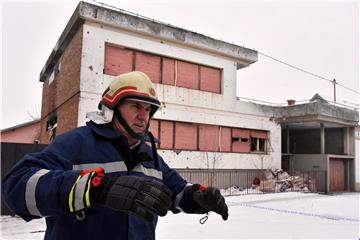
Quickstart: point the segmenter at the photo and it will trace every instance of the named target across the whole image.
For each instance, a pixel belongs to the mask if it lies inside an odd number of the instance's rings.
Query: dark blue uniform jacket
[[[88,122],[86,126],[75,129],[59,136],[41,152],[25,155],[13,168],[4,179],[2,186],[3,197],[10,209],[27,221],[41,217],[46,217],[47,228],[44,239],[64,239],[68,240],[75,239],[97,240],[102,239],[155,239],[155,229],[157,221],[157,216],[150,224],[135,216],[113,211],[105,207],[97,206],[94,211],[87,212],[84,219],[80,220],[73,214],[69,214],[68,201],[69,193],[79,175],[80,171],[97,167],[103,167],[106,173],[114,176],[133,175],[156,179],[167,185],[172,192],[173,206],[171,210],[175,213],[179,212],[178,205],[186,187],[187,183],[182,177],[165,163],[158,154],[158,165],[156,169],[153,157],[152,148],[143,142],[136,148],[136,152],[146,153],[148,157],[141,160],[134,158],[134,154],[128,146],[125,137],[120,135],[108,125],[98,125],[93,122]]]

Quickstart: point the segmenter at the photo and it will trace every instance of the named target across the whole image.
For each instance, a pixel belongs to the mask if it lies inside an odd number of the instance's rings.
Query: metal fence
[[[229,169],[176,169],[178,173],[182,176],[189,182],[202,184],[206,186],[212,186],[221,189],[224,195],[258,194],[285,191],[302,191],[322,193],[326,193],[327,179],[326,171],[305,171],[287,172],[293,178],[300,179],[300,183],[295,186],[291,184],[285,189],[279,189],[279,185],[277,183],[281,180],[274,178],[273,183],[269,185],[265,179],[265,170],[253,170],[241,169],[237,170]],[[253,183],[256,178],[262,182],[255,188],[253,188]]]

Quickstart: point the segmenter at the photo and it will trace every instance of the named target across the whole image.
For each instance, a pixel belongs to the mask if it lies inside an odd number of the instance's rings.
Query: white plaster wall
[[[270,140],[272,146],[269,146],[269,154],[256,154],[234,153],[205,152],[195,151],[182,151],[160,150],[157,151],[171,168],[180,168],[213,169],[246,169],[281,168],[281,152],[278,144],[274,144],[281,136],[277,133],[281,132],[274,129],[271,133]]]
[[[109,27],[102,27],[94,23],[84,24],[82,62],[80,76],[80,88],[81,92],[79,105],[78,126],[84,125],[86,121],[85,116],[87,112],[96,110],[102,93],[111,80],[112,76],[103,74],[105,42],[153,53],[174,58],[223,69],[222,94],[217,94],[165,85],[155,84],[159,99],[164,106],[155,114],[155,118],[179,121],[219,125],[253,129],[260,129],[270,131],[271,152],[267,155],[224,153],[216,153],[216,158],[220,159],[217,168],[244,168],[255,169],[263,167],[281,167],[281,127],[269,120],[269,116],[265,116],[261,109],[253,104],[236,100],[236,61],[227,57],[220,57],[213,54],[176,44],[172,42],[167,42]],[[161,151],[160,154],[164,156],[171,167],[182,168],[186,167],[193,168],[207,168],[203,161],[211,153],[184,151],[178,154],[172,151]]]

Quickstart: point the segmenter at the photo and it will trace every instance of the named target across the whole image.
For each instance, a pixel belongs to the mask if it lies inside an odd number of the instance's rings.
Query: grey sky
[[[105,3],[167,23],[232,43],[254,49],[329,79],[335,78],[340,83],[358,92],[359,88],[359,10],[357,2],[338,3],[334,2],[276,3],[257,2],[251,3],[229,1],[225,2],[187,1],[171,2],[167,1],[145,2],[103,0]],[[2,89],[1,129],[16,125],[31,120],[30,115],[40,115],[42,83],[39,82],[39,74],[66,24],[77,5],[77,1],[65,2],[35,2],[24,1],[16,3],[8,2],[2,3],[2,35],[2,69],[1,73]],[[333,89],[330,83],[295,70],[259,55],[259,61],[247,68],[238,71],[238,96],[282,104],[288,99],[304,100],[309,99],[317,92],[332,99]],[[336,99],[359,104],[359,95],[338,86]]]

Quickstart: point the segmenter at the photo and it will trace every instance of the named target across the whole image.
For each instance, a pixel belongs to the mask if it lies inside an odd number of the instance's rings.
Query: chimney
[[[288,106],[296,105],[295,104],[296,101],[291,99],[289,100],[287,100]]]

